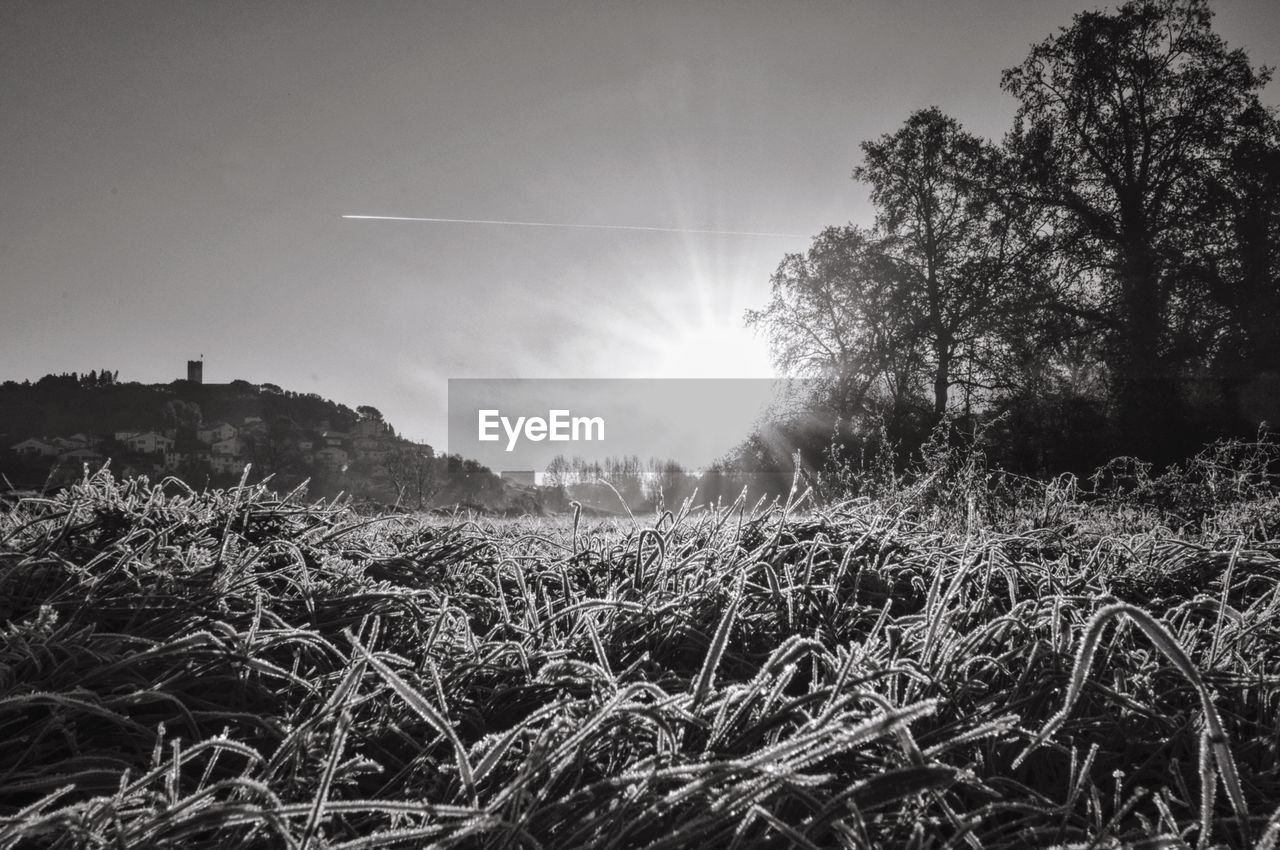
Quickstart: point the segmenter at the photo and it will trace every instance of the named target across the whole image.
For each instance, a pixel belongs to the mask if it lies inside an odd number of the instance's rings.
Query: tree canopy
[[[1135,0],[1112,10],[1077,14],[1069,25],[1032,47],[1025,61],[1003,73],[1002,88],[1018,101],[1014,123],[1002,141],[978,139],[937,106],[912,112],[897,130],[865,143],[853,177],[866,184],[875,212],[874,227],[829,227],[817,236],[806,253],[785,256],[773,277],[772,300],[746,318],[763,331],[783,372],[823,378],[824,399],[844,417],[901,424],[953,415],[1022,417],[1052,441],[1064,410],[1087,410],[1107,423],[1095,436],[1108,450],[1168,460],[1207,438],[1252,430],[1280,411],[1280,268],[1280,134],[1275,111],[1258,98],[1270,75],[1214,32],[1208,0]]]

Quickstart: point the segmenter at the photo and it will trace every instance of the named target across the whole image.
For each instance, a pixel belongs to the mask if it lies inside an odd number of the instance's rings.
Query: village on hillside
[[[292,487],[305,482],[317,494],[347,493],[372,501],[424,508],[439,498],[469,498],[474,485],[484,491],[491,473],[460,458],[437,456],[432,446],[401,437],[373,406],[351,409],[310,394],[287,393],[274,385],[235,381],[224,384],[205,384],[202,360],[188,361],[186,378],[167,384],[121,384],[112,372],[47,376],[34,384],[7,382],[3,388],[19,398],[45,392],[38,402],[42,414],[56,409],[63,415],[23,420],[18,403],[0,405],[13,413],[0,423],[5,449],[0,467],[11,487],[61,486],[107,465],[118,476],[145,475],[155,480],[171,474],[195,485],[233,486],[250,466],[250,481],[272,476],[277,486]],[[202,406],[222,415],[205,417]]]
[[[66,436],[30,436],[8,447],[20,458],[56,460],[98,467],[112,457],[120,457],[125,465],[118,469],[123,474],[153,474],[197,470],[222,475],[239,476],[246,465],[258,461],[274,465],[285,459],[289,467],[306,467],[328,472],[344,472],[355,460],[378,466],[406,452],[426,458],[435,456],[431,446],[397,438],[389,425],[377,418],[360,419],[349,432],[327,429],[318,431],[295,429],[283,441],[260,417],[247,416],[238,424],[224,421],[200,422],[189,435],[174,427],[145,430],[121,430],[106,434],[77,433]]]
[[[274,384],[243,381],[205,382],[204,360],[190,360],[184,378],[160,384],[122,383],[114,370],[47,375],[36,381],[0,382],[0,453],[0,496],[11,501],[13,494],[57,490],[107,466],[116,477],[177,478],[192,486],[235,487],[243,478],[252,484],[269,477],[273,488],[283,492],[302,485],[316,496],[350,495],[362,503],[416,510],[462,507],[479,512],[543,513],[569,510],[572,499],[590,511],[611,514],[679,502],[698,491],[704,499],[735,496],[745,482],[732,483],[716,472],[699,475],[670,460],[625,457],[596,460],[558,456],[545,470],[493,470],[456,454],[438,454],[431,445],[401,437],[377,408],[364,404],[353,409],[311,393],[289,392]],[[782,476],[784,489],[792,481],[790,472]]]

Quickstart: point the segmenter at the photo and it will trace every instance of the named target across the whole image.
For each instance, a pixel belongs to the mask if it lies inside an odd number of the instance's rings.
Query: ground
[[[619,520],[373,516],[250,487],[197,493],[102,474],[49,500],[26,500],[0,519],[0,847],[882,847],[1169,846],[1272,847],[1280,830],[1280,664],[1278,500],[1259,490],[1219,488],[1208,506],[1181,496],[1177,512],[1151,503],[1152,487],[1086,495],[1060,481],[1009,492],[971,486],[964,499],[929,482],[872,500],[724,506]]]

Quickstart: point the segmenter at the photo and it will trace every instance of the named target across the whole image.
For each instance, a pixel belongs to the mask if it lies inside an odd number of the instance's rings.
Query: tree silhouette
[[[775,363],[783,373],[816,379],[823,392],[823,401],[836,415],[849,418],[900,411],[907,406],[918,385],[921,372],[919,325],[909,313],[909,295],[904,290],[902,275],[894,274],[876,233],[852,226],[827,228],[815,238],[806,254],[787,254],[772,277],[772,296],[765,308],[746,312],[747,325],[763,330],[770,345]]]
[[[1198,269],[1224,314],[1212,369],[1221,377],[1227,415],[1240,419],[1242,428],[1250,428],[1260,420],[1280,421],[1280,126],[1273,112],[1254,108],[1239,120],[1229,152],[1211,173],[1211,191],[1205,199],[1206,223],[1196,231],[1203,239],[1198,247],[1201,260]]]
[[[865,158],[853,175],[869,183],[882,237],[878,247],[900,280],[891,308],[901,313],[902,323],[912,328],[911,339],[923,346],[921,357],[927,362],[935,422],[947,411],[951,387],[983,373],[999,318],[1019,312],[1029,292],[1025,282],[1035,274],[1028,262],[1038,243],[1026,211],[1003,204],[991,190],[1001,158],[994,147],[962,129],[958,122],[935,107],[912,113],[898,131],[862,145]],[[1024,286],[1009,286],[1012,275],[1022,273]]]
[[[1123,5],[1113,13],[1089,12],[1076,15],[1071,26],[1034,47],[1024,63],[1005,72],[1002,86],[1021,102],[1008,143],[1018,168],[1017,192],[1055,215],[1062,249],[1071,253],[1078,273],[1091,279],[1097,301],[1074,305],[1104,337],[1120,425],[1130,446],[1149,445],[1148,440],[1181,415],[1176,383],[1182,367],[1205,352],[1213,337],[1214,323],[1203,320],[1207,293],[1187,254],[1197,229],[1206,225],[1204,204],[1216,160],[1224,153],[1241,116],[1258,107],[1256,95],[1268,76],[1252,67],[1242,50],[1229,50],[1210,26],[1211,14],[1206,0],[1143,0]]]

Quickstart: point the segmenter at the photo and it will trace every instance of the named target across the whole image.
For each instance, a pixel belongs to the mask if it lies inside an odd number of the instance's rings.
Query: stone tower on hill
[[[203,360],[187,360],[187,380],[198,384],[203,382]]]

